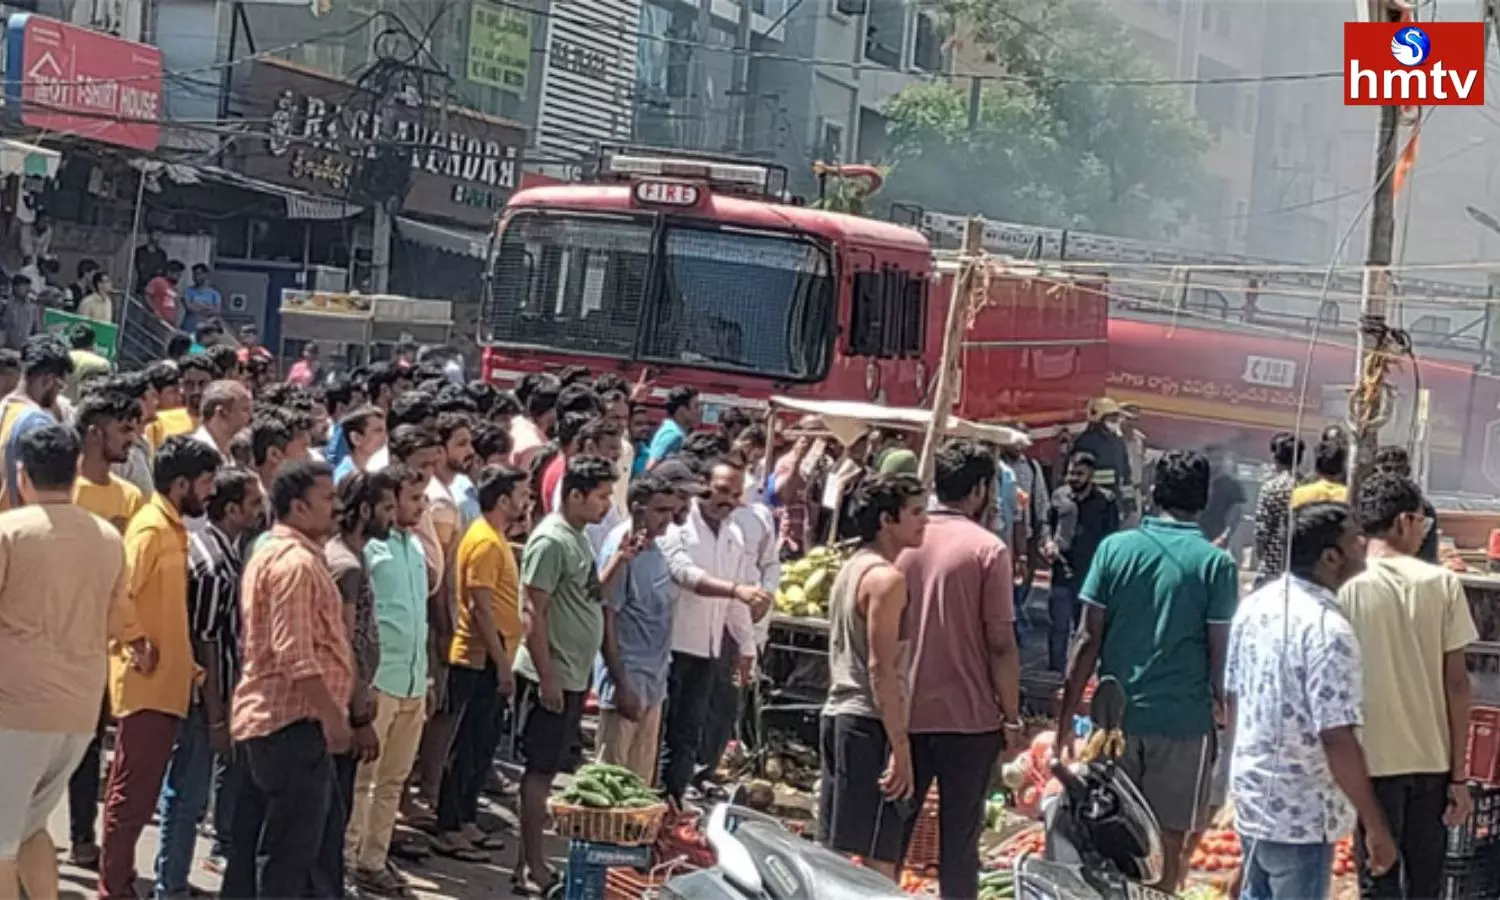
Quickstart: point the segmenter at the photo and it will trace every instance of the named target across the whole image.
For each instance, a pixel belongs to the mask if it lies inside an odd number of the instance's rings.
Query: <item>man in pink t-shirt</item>
[[[904,613],[903,632],[911,642],[909,718],[915,797],[921,799],[936,780],[944,830],[940,858],[940,894],[953,897],[977,897],[978,849],[991,770],[1003,748],[1020,744],[1019,653],[1015,638],[1014,577],[1010,551],[1002,540],[978,522],[993,507],[998,471],[995,457],[978,442],[962,439],[947,442],[936,454],[935,498],[922,546],[904,551],[896,562],[908,585],[909,601]]]
[[[315,343],[309,343],[304,346],[301,358],[290,367],[286,380],[290,383],[306,387],[310,387],[316,379],[319,366],[319,346]]]

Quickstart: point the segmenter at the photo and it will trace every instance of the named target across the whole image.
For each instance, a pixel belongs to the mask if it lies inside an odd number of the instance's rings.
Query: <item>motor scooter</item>
[[[708,816],[705,836],[717,857],[716,866],[672,878],[659,890],[659,900],[911,900],[895,884],[874,871],[854,864],[848,858],[794,835],[773,817],[747,808],[726,803],[715,807]]]
[[[1114,677],[1100,678],[1091,702],[1090,715],[1094,730],[1105,735],[1098,743],[1100,755],[1076,766],[1054,761],[1052,772],[1064,789],[1044,810],[1045,852],[1025,855],[1015,861],[1015,889],[1017,900],[1172,900],[1172,895],[1150,886],[1161,878],[1163,857],[1160,828],[1150,807],[1127,776],[1117,768],[1117,756],[1124,739],[1119,736],[1126,700],[1122,685]]]
[[[1015,862],[1015,895],[1018,900],[1173,900],[1172,895],[1149,886],[1161,877],[1163,856],[1159,824],[1140,793],[1119,769],[1107,739],[1104,754],[1075,768],[1056,762],[1052,770],[1064,789],[1045,811],[1046,852],[1023,856]],[[659,891],[660,900],[909,900],[909,896],[883,876],[791,833],[774,817],[740,806],[721,804],[709,813],[705,835],[717,858],[716,866],[670,879]],[[1118,734],[1125,706],[1124,690],[1115,678],[1103,678],[1096,688],[1089,713],[1096,729]]]

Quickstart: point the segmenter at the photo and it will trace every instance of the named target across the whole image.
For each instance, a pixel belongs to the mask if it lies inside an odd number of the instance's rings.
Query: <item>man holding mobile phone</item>
[[[684,502],[678,490],[669,482],[649,474],[632,484],[627,498],[632,520],[617,525],[605,539],[598,555],[603,589],[605,633],[601,660],[595,664],[599,703],[599,760],[629,768],[649,784],[655,781],[662,708],[666,698],[672,646],[673,604],[671,580],[667,560],[655,542],[672,523]]]

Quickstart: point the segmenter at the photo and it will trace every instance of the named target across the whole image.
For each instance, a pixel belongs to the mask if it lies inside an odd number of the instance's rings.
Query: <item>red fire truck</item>
[[[646,369],[657,397],[676,384],[698,388],[710,422],[728,405],[762,410],[765,398],[774,394],[923,406],[937,367],[955,265],[918,230],[870,218],[813,209],[786,201],[784,168],[729,160],[624,150],[604,153],[596,180],[526,189],[512,195],[497,225],[489,292],[479,326],[485,379],[506,387],[526,373],[577,363],[634,380]],[[1107,363],[1105,295],[1064,278],[996,272],[989,279],[988,302],[976,317],[987,339],[966,343],[960,415],[984,421],[1020,421],[1043,429],[1081,420],[1087,399],[1102,392]]]

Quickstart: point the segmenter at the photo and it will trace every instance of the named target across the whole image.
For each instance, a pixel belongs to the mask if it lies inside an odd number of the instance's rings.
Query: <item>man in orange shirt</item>
[[[251,556],[242,584],[241,680],[235,690],[231,726],[236,763],[248,774],[237,801],[222,891],[224,896],[282,898],[306,896],[315,874],[333,799],[334,768],[331,756],[349,751],[354,729],[370,724],[350,715],[355,671],[340,592],[325,562],[324,542],[337,533],[332,469],[324,462],[291,462],[277,473],[270,492],[276,524],[265,544]]]
[[[188,436],[170,437],[157,452],[153,465],[156,494],[131,520],[124,535],[129,581],[123,619],[146,636],[155,650],[155,666],[143,666],[135,650],[116,646],[110,660],[109,693],[118,728],[107,782],[100,861],[99,896],[105,900],[135,900],[135,850],[141,832],[152,818],[181,720],[187,715],[195,683],[201,675],[192,651],[187,612],[188,535],[183,518],[202,516],[214,491],[214,476],[221,463],[218,453]]]

